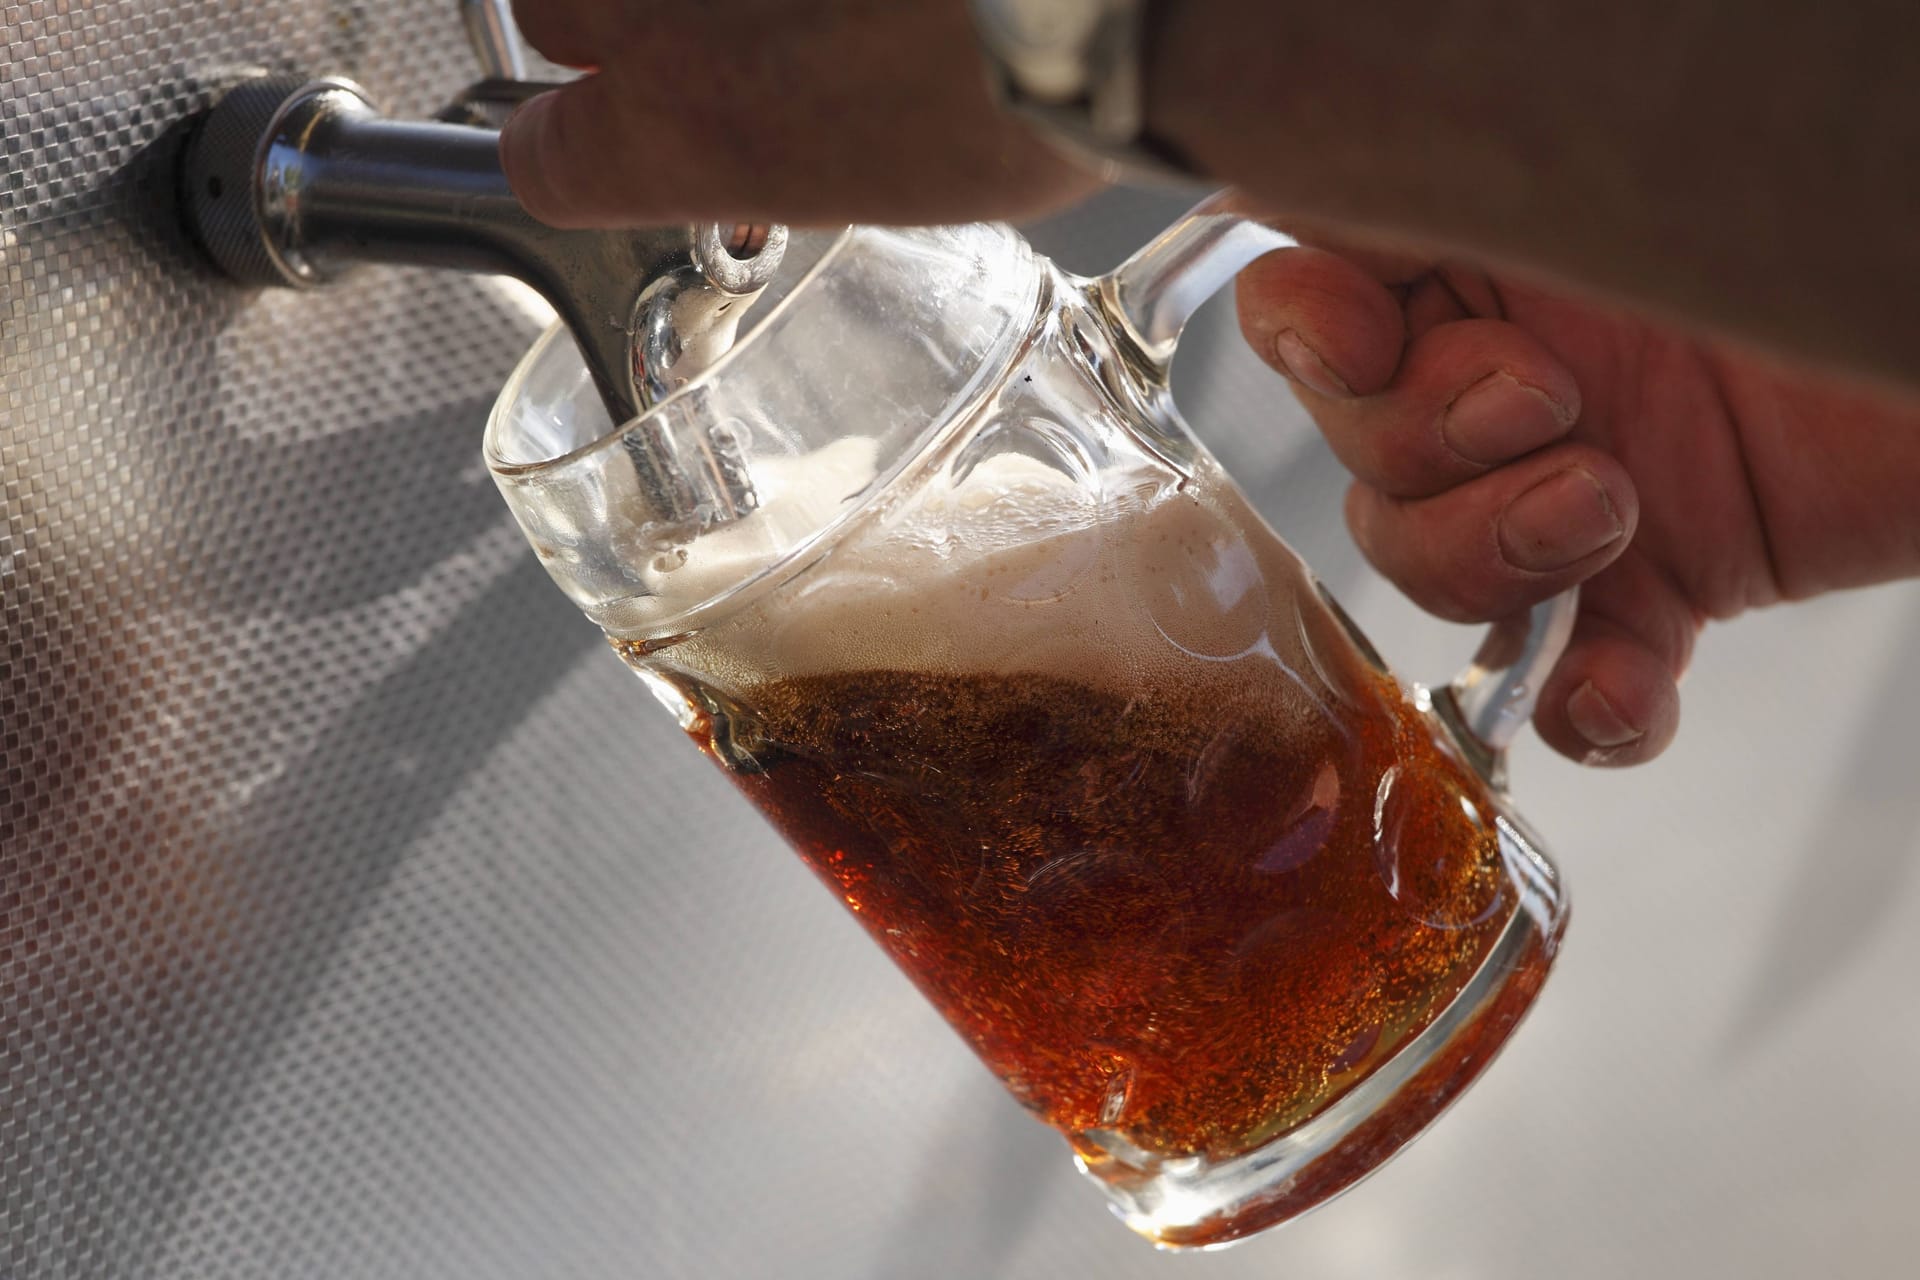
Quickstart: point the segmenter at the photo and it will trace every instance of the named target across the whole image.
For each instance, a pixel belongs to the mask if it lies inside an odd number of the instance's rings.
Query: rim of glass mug
[[[714,363],[646,412],[618,426],[611,423],[564,328],[557,324],[537,339],[494,401],[482,447],[486,465],[551,576],[592,619],[610,630],[681,634],[802,570],[906,474],[925,463],[974,414],[1032,338],[1055,273],[1016,232],[1000,223],[909,229],[856,226],[843,229]],[[681,550],[731,520],[720,487],[732,475],[752,473],[772,459],[801,456],[853,435],[873,441],[876,464],[867,478],[804,523],[753,521],[753,533],[765,540],[740,578],[669,611],[649,610]],[[660,505],[639,492],[622,455],[691,460],[671,467],[670,483],[690,486],[691,520],[653,518]],[[618,556],[607,554],[611,522],[627,523]],[[868,288],[909,272],[913,289]],[[834,394],[834,411],[822,412],[822,394]],[[923,338],[931,331],[943,339],[938,350]]]
[[[756,339],[764,328],[779,321],[804,295],[804,291],[836,263],[861,228],[850,225],[836,231],[825,249],[772,299],[764,299],[756,306],[751,325],[742,331],[732,346],[679,388],[627,421],[615,424],[609,415],[605,429],[569,450],[532,459],[514,458],[501,447],[506,424],[502,408],[520,399],[525,383],[555,343],[572,343],[572,336],[563,320],[551,321],[519,360],[494,400],[483,437],[483,455],[491,472],[498,476],[515,477],[564,466],[620,442],[637,422],[669,410],[682,397],[695,394],[726,371]]]

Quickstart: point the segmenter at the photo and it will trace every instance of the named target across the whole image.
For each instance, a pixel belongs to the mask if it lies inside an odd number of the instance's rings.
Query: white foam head
[[[1132,679],[1170,663],[1227,660],[1264,645],[1291,645],[1297,627],[1276,627],[1273,595],[1307,587],[1298,565],[1209,466],[1185,482],[1156,464],[1080,475],[1024,453],[993,453],[962,473],[944,472],[840,531],[824,558],[659,657],[732,682],[876,669],[953,673],[1036,672],[1084,680]],[[687,561],[666,577],[660,609],[688,608],[766,570],[765,549],[787,544],[770,526],[821,519],[872,478],[872,450],[847,440],[761,476],[762,509],[689,549]]]

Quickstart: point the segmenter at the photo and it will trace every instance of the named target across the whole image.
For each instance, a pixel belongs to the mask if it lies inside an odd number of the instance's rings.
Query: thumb
[[[682,130],[648,128],[635,104],[621,101],[607,73],[596,73],[527,101],[509,120],[500,137],[501,160],[511,188],[530,214],[544,223],[563,228],[647,225],[699,218],[692,205],[703,203],[698,188],[704,184],[710,195],[724,194],[734,167],[708,160],[697,166],[699,180],[690,191],[687,181],[664,179],[665,174],[687,171],[690,147]]]
[[[501,156],[511,187],[534,217],[558,227],[618,227],[705,220],[754,220],[818,225],[851,221],[929,223],[1023,216],[1059,208],[1097,187],[1097,181],[1058,156],[1023,124],[993,106],[974,48],[903,31],[891,57],[845,58],[821,40],[740,37],[729,58],[697,76],[662,66],[659,46],[631,45],[600,71],[526,103],[502,131]]]

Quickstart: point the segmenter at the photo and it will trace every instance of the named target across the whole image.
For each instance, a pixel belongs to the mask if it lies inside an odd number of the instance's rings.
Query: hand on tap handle
[[[922,223],[1019,216],[1064,206],[1098,184],[993,105],[963,4],[948,0],[724,0],[720,3],[621,4],[600,0],[531,0],[514,5],[523,36],[546,56],[564,65],[600,69],[564,92],[537,101],[522,113],[502,152],[518,190],[534,215],[562,227],[694,220],[702,209],[728,208],[727,217],[817,225],[848,221]]]
[[[1636,0],[1605,6],[1393,0],[1359,9],[1250,0],[926,0],[527,0],[514,7],[525,36],[550,59],[598,70],[518,115],[502,138],[509,179],[534,215],[560,225],[625,225],[691,218],[924,222],[1019,216],[1070,203],[1096,182],[1020,116],[997,107],[970,16],[1066,19],[1105,10],[1137,22],[1138,141],[1217,183],[1234,185],[1312,246],[1273,254],[1242,277],[1239,305],[1248,340],[1285,375],[1355,478],[1348,521],[1367,556],[1423,606],[1464,621],[1499,617],[1584,582],[1579,630],[1538,704],[1537,727],[1557,750],[1594,763],[1636,764],[1664,749],[1678,727],[1678,683],[1702,626],[1753,607],[1920,572],[1920,244],[1909,224],[1920,195],[1920,81],[1900,66],[1920,38],[1920,9]]]

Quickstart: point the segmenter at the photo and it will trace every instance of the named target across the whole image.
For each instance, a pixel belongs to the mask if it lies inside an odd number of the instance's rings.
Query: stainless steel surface
[[[484,76],[496,79],[522,81],[528,79],[528,63],[513,21],[510,0],[457,0],[457,6],[468,31],[469,39]]]
[[[1630,775],[1584,773],[1522,741],[1514,785],[1572,876],[1580,915],[1554,983],[1506,1056],[1436,1130],[1363,1189],[1284,1231],[1225,1254],[1170,1260],[1143,1250],[849,920],[694,754],[527,554],[476,458],[486,406],[541,322],[518,285],[379,267],[312,294],[243,291],[205,273],[170,213],[176,128],[246,65],[349,74],[401,118],[424,118],[472,75],[471,52],[444,2],[33,0],[0,8],[0,1022],[0,1273],[10,1280],[615,1277],[1050,1280],[1066,1275],[1359,1279],[1904,1276],[1920,1244],[1912,1202],[1920,1033],[1906,1013],[1920,958],[1920,789],[1914,785],[1920,595],[1906,585],[1771,613],[1709,634],[1686,690],[1688,725],[1668,762]],[[1473,634],[1426,622],[1363,571],[1339,526],[1340,469],[1299,430],[1281,388],[1237,348],[1226,303],[1203,314],[1175,377],[1198,427],[1403,671],[1444,673],[1472,650]],[[1040,229],[1040,244],[1080,269],[1112,264],[1184,203],[1123,199]]]
[[[497,132],[469,125],[383,119],[361,89],[344,79],[263,76],[243,79],[218,101],[188,139],[183,170],[183,208],[197,239],[226,273],[245,284],[309,286],[328,282],[353,265],[372,262],[511,274],[537,289],[567,322],[616,423],[638,415],[667,377],[664,371],[636,365],[635,332],[643,326],[670,331],[671,350],[712,356],[729,344],[740,317],[780,263],[786,236],[770,237],[751,260],[739,260],[719,248],[721,229],[681,226],[629,231],[558,230],[532,219],[513,194],[500,163]],[[671,275],[682,304],[671,311],[642,309],[650,290]]]
[[[784,226],[738,230],[707,223],[696,228],[689,248],[690,264],[651,279],[633,311],[631,370],[641,401],[656,404],[712,365],[734,345],[740,324],[762,292],[771,284],[784,259],[789,234]],[[732,476],[719,490],[727,495],[728,519],[751,510],[758,504],[744,466],[737,464],[721,471]],[[740,257],[726,242],[737,241]],[[648,467],[646,460],[636,457],[636,466]]]

